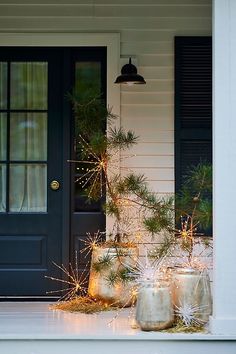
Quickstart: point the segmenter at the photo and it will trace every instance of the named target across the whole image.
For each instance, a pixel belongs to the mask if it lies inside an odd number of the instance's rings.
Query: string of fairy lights
[[[165,259],[151,261],[148,256],[148,250],[146,250],[146,254],[143,261],[139,259],[135,260],[135,266],[126,265],[131,276],[135,281],[129,290],[129,296],[127,302],[131,301],[131,306],[128,318],[133,328],[137,328],[137,325],[134,319],[134,314],[133,316],[135,302],[140,284],[146,281],[156,281],[161,278],[166,276],[167,264],[163,265]],[[60,300],[69,301],[80,296],[84,297],[88,296],[86,288],[87,278],[83,271],[79,276],[78,267],[78,255],[75,251],[75,267],[70,262],[68,270],[64,265],[59,265],[53,262],[54,266],[60,270],[67,278],[67,280],[61,278],[46,276],[46,278],[64,285],[65,287],[59,290],[52,290],[47,292],[47,294],[61,294]],[[174,306],[174,310],[176,317],[180,319],[186,327],[195,326],[202,326],[203,322],[198,317],[199,313],[204,310],[204,305],[193,304],[186,302]],[[95,249],[101,246],[103,241],[104,235],[98,231],[94,234],[88,233],[87,238],[84,242],[85,246],[81,251],[83,253],[87,256]],[[115,321],[126,304],[119,308],[111,319],[108,324],[110,326],[114,320]],[[206,266],[199,262],[197,265],[201,271],[206,271]],[[116,304],[115,303],[111,304],[111,310]]]
[[[128,319],[133,318],[134,307],[137,296],[138,290],[142,284],[148,281],[160,283],[162,279],[169,279],[168,269],[172,266],[172,260],[171,247],[166,254],[158,259],[150,260],[149,256],[153,253],[145,244],[145,237],[149,238],[142,228],[141,220],[145,219],[145,212],[143,215],[141,206],[128,198],[120,197],[116,199],[117,205],[121,211],[118,223],[114,223],[113,227],[119,230],[119,232],[129,240],[129,245],[136,245],[140,243],[144,246],[145,252],[145,257],[133,258],[131,263],[123,264],[120,260],[122,258],[117,251],[117,258],[128,271],[128,275],[133,281],[127,291],[128,295],[127,300],[120,307],[109,323],[109,326],[119,315],[120,311],[131,302],[131,311]],[[136,155],[120,156],[119,149],[108,149],[102,153],[96,153],[81,135],[79,141],[81,149],[81,159],[68,161],[81,165],[75,168],[78,172],[75,182],[79,184],[82,189],[87,189],[89,199],[96,192],[98,184],[100,187],[100,197],[104,196],[110,177],[120,175],[121,161]],[[58,282],[62,285],[62,289],[48,291],[47,294],[56,294],[60,295],[60,300],[69,301],[79,297],[91,297],[87,292],[88,274],[86,271],[88,264],[80,274],[78,268],[78,255],[75,251],[75,263],[74,268],[70,262],[68,269],[63,264],[59,265],[53,262],[54,266],[62,272],[62,278],[49,276],[45,277],[53,281]],[[182,249],[188,254],[186,262],[182,257],[182,267],[193,267],[198,270],[202,274],[210,266],[199,260],[203,255],[204,250],[201,250],[199,255],[194,254],[196,245],[201,234],[197,232],[198,228],[198,222],[194,222],[193,217],[187,214],[185,217],[181,217],[181,224],[180,229],[173,230],[174,236],[183,245]],[[201,326],[205,323],[199,317],[199,313],[205,310],[205,305],[194,304],[187,301],[184,301],[174,305],[174,314],[186,327],[195,326]],[[84,247],[80,252],[87,258],[91,253],[100,248],[106,244],[109,248],[109,240],[104,242],[105,236],[104,232],[97,231],[93,234],[89,233],[84,241]],[[117,305],[115,302],[108,304],[112,307]],[[131,254],[127,256],[131,258],[135,256]],[[178,247],[176,242],[173,247]],[[115,245],[118,249],[121,245]],[[115,247],[113,242],[111,247]]]
[[[137,156],[134,154],[126,156],[121,156],[119,153],[119,149],[111,149],[107,150],[103,153],[96,153],[81,135],[79,135],[79,143],[81,147],[81,155],[85,157],[83,159],[67,160],[69,162],[77,164],[86,165],[87,167],[80,166],[75,168],[79,173],[81,170],[81,175],[75,179],[75,183],[79,183],[83,189],[89,186],[89,190],[88,197],[91,197],[92,193],[96,187],[96,184],[99,180],[100,188],[100,197],[102,197],[104,192],[104,186],[111,175],[119,174],[121,170],[130,171],[130,168],[123,166],[121,166],[121,162],[125,160]]]

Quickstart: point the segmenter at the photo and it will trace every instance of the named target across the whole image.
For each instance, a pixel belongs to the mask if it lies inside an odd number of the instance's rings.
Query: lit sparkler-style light
[[[181,267],[186,268],[190,268],[198,270],[202,275],[206,275],[208,274],[208,270],[212,268],[212,262],[203,262],[202,259],[200,259],[202,252],[201,253],[201,254],[193,257],[189,263],[189,261],[183,262],[181,263]]]
[[[134,276],[137,283],[141,283],[145,281],[157,281],[162,273],[161,270],[161,266],[163,262],[165,257],[161,259],[150,262],[147,255],[147,250],[146,253],[145,262],[141,261],[142,260],[137,260],[135,268],[128,266],[130,270],[131,275]]]
[[[77,251],[75,254],[75,270],[70,262],[68,270],[63,264],[59,265],[54,262],[52,262],[57,268],[61,270],[64,275],[66,275],[67,279],[62,279],[50,276],[45,276],[45,278],[58,282],[66,286],[65,287],[65,288],[57,290],[48,291],[47,294],[61,294],[60,300],[66,300],[64,301],[70,300],[74,298],[79,295],[81,295],[81,296],[86,294],[86,290],[85,285],[87,282],[87,278],[85,275],[85,270],[83,271],[81,275],[79,275],[78,268],[78,264]]]
[[[193,238],[193,236],[202,235],[198,233],[197,234],[197,229],[198,223],[192,224],[192,220],[191,216],[188,215],[186,218],[181,216],[181,229],[177,230],[176,231],[176,235],[181,237],[184,241],[192,240]]]
[[[106,173],[107,167],[107,153],[100,155],[96,154],[82,136],[79,136],[80,140],[81,150],[86,154],[86,158],[79,160],[68,160],[68,162],[79,163],[87,165],[87,168],[81,168],[83,172],[81,176],[76,179],[75,182],[79,182],[84,189],[91,181],[92,185],[88,187],[90,191],[89,197],[95,187],[97,182],[100,183],[101,191],[102,196],[102,187],[103,183],[102,179],[103,173]],[[77,170],[81,169],[78,166]]]
[[[74,181],[81,184],[82,188],[88,188],[89,191],[88,196],[90,198],[93,192],[97,187],[98,182],[100,186],[100,192],[101,198],[104,192],[103,188],[108,180],[108,175],[114,175],[120,173],[120,169],[126,169],[129,170],[129,168],[123,167],[120,166],[120,161],[137,155],[125,156],[121,157],[118,149],[107,149],[105,153],[99,154],[93,151],[91,147],[81,135],[79,135],[81,148],[85,156],[84,159],[78,160],[67,160],[70,162],[87,165],[87,168],[82,167],[81,170],[83,174]],[[78,172],[81,168],[77,167]]]
[[[194,305],[187,303],[180,303],[180,306],[175,305],[175,312],[178,317],[182,320],[184,324],[188,327],[192,325],[198,326],[202,326],[204,323],[202,320],[197,317],[202,311],[206,306],[202,306]]]
[[[87,237],[84,241],[84,239],[80,240],[85,244],[85,246],[80,252],[85,254],[86,257],[95,249],[104,241],[104,236],[105,232],[96,231],[93,235],[91,233],[87,233]]]

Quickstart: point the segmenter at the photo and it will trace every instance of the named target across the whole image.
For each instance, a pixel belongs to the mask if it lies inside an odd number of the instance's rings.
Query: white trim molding
[[[235,227],[234,223],[235,219],[235,210],[236,190],[235,186],[236,174],[236,140],[235,136],[236,128],[236,47],[236,4],[235,0],[214,0],[213,25],[213,164],[214,168],[213,185],[213,198],[214,202],[213,211],[214,256],[213,260],[214,264],[213,273],[213,315],[210,321],[210,329],[213,334],[232,335],[236,335],[236,274],[235,267],[236,254],[235,256],[236,246]]]
[[[16,47],[27,46],[38,47],[36,46],[53,47],[55,46],[60,47],[101,46],[107,48],[107,105],[112,109],[112,113],[117,116],[116,124],[120,127],[120,85],[114,84],[114,80],[120,72],[120,33],[0,33],[0,46],[12,46]],[[106,216],[106,227],[108,230],[112,230],[113,222],[112,218]]]
[[[114,80],[119,73],[120,67],[120,33],[0,33],[0,46],[33,46],[35,47],[39,46],[50,47],[57,46],[61,47],[80,46],[103,46],[107,47],[107,102],[110,107],[112,107],[114,114],[120,115],[120,86],[114,84]]]

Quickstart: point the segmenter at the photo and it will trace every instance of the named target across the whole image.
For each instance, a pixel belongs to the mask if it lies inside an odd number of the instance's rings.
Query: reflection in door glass
[[[83,61],[75,63],[75,92],[77,97],[86,96],[86,95],[93,96],[101,94],[101,62],[89,61]],[[79,182],[81,175],[79,172],[84,166],[76,164],[74,171],[74,177],[75,181],[74,188],[74,212],[87,211],[99,211],[101,208],[100,201],[89,201],[84,190],[83,185]],[[77,158],[78,156],[78,149],[77,151]],[[75,126],[77,125],[75,121]]]
[[[6,109],[7,107],[7,63],[5,62],[0,62],[0,109]]]
[[[36,109],[45,110],[47,109],[48,87],[48,68],[46,62],[11,62],[11,71],[10,94],[10,103],[11,109]]]
[[[11,212],[47,212],[47,168],[45,164],[10,164],[10,205],[9,207]]]
[[[101,63],[99,62],[76,62],[75,69],[75,88],[76,94],[80,95],[81,93],[90,92],[92,91],[97,94],[101,92]]]
[[[2,164],[0,166],[0,212],[5,212],[6,210],[6,165]]]
[[[10,121],[10,156],[11,160],[20,161],[28,161],[47,160],[47,113],[12,113]]]
[[[0,113],[0,160],[6,160],[7,144],[7,114],[5,113]]]

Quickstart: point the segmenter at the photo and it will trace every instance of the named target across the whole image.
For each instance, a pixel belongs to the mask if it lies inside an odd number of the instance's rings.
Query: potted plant
[[[187,311],[195,320],[196,324],[200,325],[207,322],[212,311],[212,302],[209,275],[207,271],[208,265],[200,259],[204,256],[205,250],[211,248],[211,239],[207,234],[211,232],[212,222],[212,166],[207,163],[200,163],[188,170],[184,179],[184,183],[180,192],[176,197],[176,217],[179,222],[179,228],[176,233],[177,241],[183,253],[182,264],[173,271],[173,282],[172,286],[173,302],[180,314]],[[184,257],[187,260],[183,263]]]
[[[208,235],[211,229],[212,223],[212,166],[207,163],[200,163],[196,166],[192,166],[187,172],[180,192],[175,195],[175,205],[163,205],[168,208],[173,221],[175,220],[176,224],[173,223],[172,236],[170,232],[161,244],[152,251],[150,255],[155,261],[159,260],[167,254],[172,256],[173,262],[167,271],[171,280],[171,285],[172,299],[177,316],[188,326],[193,324],[199,326],[208,321],[210,315],[212,310],[212,301],[209,276],[208,271],[208,264],[202,261],[207,252],[210,256],[212,252],[211,239]],[[156,214],[156,208],[149,205],[151,212],[148,219],[144,222],[152,229],[155,230]]]
[[[197,165],[189,168],[185,176],[183,185],[180,191],[176,196],[175,209],[177,224],[179,228],[176,233],[176,237],[179,239],[181,248],[187,255],[187,260],[190,266],[194,266],[194,249],[197,245],[208,246],[210,245],[210,239],[208,236],[212,228],[212,165],[208,163],[200,163]]]
[[[130,305],[130,292],[132,288],[129,283],[130,279],[130,267],[134,267],[138,256],[137,242],[142,242],[136,236],[144,226],[148,232],[153,234],[164,229],[170,230],[173,223],[169,210],[173,199],[160,199],[149,190],[144,176],[135,174],[127,170],[122,175],[119,164],[121,151],[128,150],[137,143],[138,138],[133,131],[125,131],[122,127],[116,128],[115,123],[115,117],[99,96],[89,95],[88,93],[83,97],[71,96],[75,118],[76,157],[73,161],[81,173],[77,180],[82,186],[88,202],[102,199],[103,209],[106,214],[113,218],[113,229],[107,230],[105,241],[91,242],[92,257],[88,293],[94,297],[103,299],[109,302],[115,302],[122,306]],[[133,221],[134,217],[137,222],[135,227]],[[129,294],[128,298],[123,294]]]

